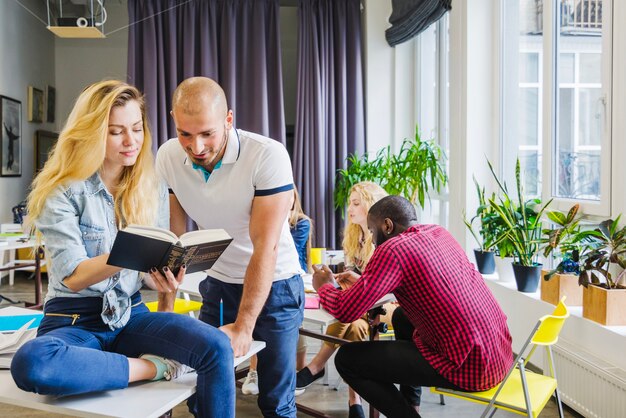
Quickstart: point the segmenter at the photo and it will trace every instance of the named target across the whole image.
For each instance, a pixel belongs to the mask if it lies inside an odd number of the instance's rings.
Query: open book
[[[155,267],[161,270],[166,266],[176,275],[181,265],[186,264],[188,273],[209,269],[229,245],[232,239],[226,231],[222,229],[201,230],[188,232],[178,237],[170,231],[162,228],[136,225],[131,225],[118,232],[108,259],[107,264],[129,269],[146,272]]]

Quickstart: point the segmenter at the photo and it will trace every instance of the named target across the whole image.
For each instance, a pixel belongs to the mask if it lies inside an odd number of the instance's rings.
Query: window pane
[[[580,53],[580,83],[601,83],[601,53]]]
[[[559,83],[574,83],[575,79],[575,54],[571,53],[560,53],[559,72]]]
[[[601,90],[598,88],[581,88],[579,95],[580,104],[579,127],[579,145],[592,145],[601,146],[602,125]]]
[[[555,91],[558,96],[557,107],[558,129],[554,167],[553,193],[559,197],[600,200],[600,192],[601,166],[600,161],[604,115],[602,96],[602,2],[583,0],[561,0],[558,40],[559,58],[557,62],[558,86]]]
[[[520,82],[536,83],[539,79],[539,57],[538,53],[520,53]]]
[[[520,129],[519,140],[521,145],[533,145],[537,146],[539,143],[539,116],[538,112],[539,106],[538,88],[520,88],[520,101],[519,105],[520,115]]]
[[[509,185],[515,185],[515,163],[518,156],[524,176],[524,184],[527,197],[540,196],[541,188],[541,150],[542,134],[541,121],[542,103],[541,99],[543,85],[541,68],[543,60],[542,9],[535,0],[502,0],[503,16],[502,28],[503,34],[502,57],[502,127],[502,176]]]

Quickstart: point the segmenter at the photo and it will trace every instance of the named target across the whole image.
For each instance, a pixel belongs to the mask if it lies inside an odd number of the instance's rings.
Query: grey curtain
[[[279,0],[129,0],[128,81],[144,92],[148,105],[148,115],[156,150],[159,145],[175,135],[175,129],[170,115],[172,94],[177,85],[186,78],[193,76],[207,76],[217,81],[224,88],[230,108],[234,111],[236,127],[268,136],[285,143],[285,132],[279,26]]]
[[[345,168],[347,155],[351,153],[363,153],[365,149],[360,0],[299,0],[298,78],[296,123],[295,127],[293,164],[296,184],[300,191],[305,212],[313,218],[315,230],[314,245],[330,248],[340,248],[339,236],[342,226],[341,216],[334,209],[333,194],[336,172],[340,168]]]
[[[385,31],[386,40],[391,47],[409,40],[418,35],[443,16],[447,11],[451,10],[451,0],[392,0],[392,14],[388,21],[393,25]]]

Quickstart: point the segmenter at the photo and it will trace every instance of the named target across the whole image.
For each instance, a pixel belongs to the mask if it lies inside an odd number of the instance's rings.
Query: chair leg
[[[527,381],[524,368],[524,363],[521,358],[518,364],[520,373],[522,385],[524,393],[525,400],[527,412],[527,416],[530,418],[533,418],[532,413],[532,409],[531,405],[530,398]]]
[[[557,388],[555,391],[555,395],[558,409],[559,415],[560,418],[564,418],[564,415],[561,401],[559,392],[558,387]]]
[[[497,408],[494,408],[489,416],[489,418],[492,418],[495,414],[497,412]]]
[[[440,405],[445,405],[445,399],[443,394],[440,394]]]

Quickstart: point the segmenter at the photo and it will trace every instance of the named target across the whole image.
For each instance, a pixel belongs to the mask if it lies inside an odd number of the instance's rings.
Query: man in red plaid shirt
[[[412,331],[394,329],[412,337],[405,340],[348,343],[339,349],[335,361],[337,369],[346,382],[374,407],[389,417],[419,417],[418,407],[411,395],[410,387],[435,386],[474,391],[486,390],[495,386],[503,379],[513,360],[511,340],[505,316],[479,273],[469,261],[464,251],[448,231],[437,225],[418,224],[415,209],[409,201],[399,196],[388,196],[376,203],[369,211],[368,224],[377,247],[361,277],[347,290],[343,291],[335,286],[332,272],[327,268],[315,268],[313,286],[318,291],[322,306],[341,322],[351,322],[362,316],[382,296],[392,292],[398,300],[404,321]],[[394,325],[401,322],[394,314]],[[399,392],[395,386],[396,382],[402,386]]]

